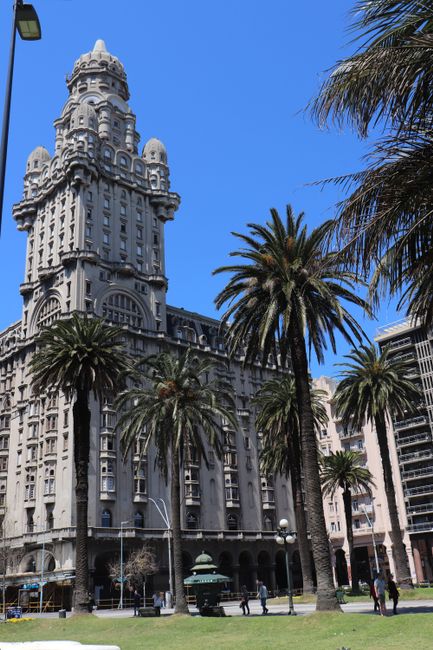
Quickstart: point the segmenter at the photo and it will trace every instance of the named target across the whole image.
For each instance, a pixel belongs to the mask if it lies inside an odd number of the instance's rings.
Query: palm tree
[[[313,554],[317,575],[317,609],[337,609],[322,499],[310,387],[307,348],[314,351],[319,361],[323,361],[328,339],[335,351],[335,329],[347,340],[360,339],[360,330],[354,318],[341,304],[341,300],[367,308],[366,303],[352,292],[355,276],[348,271],[342,271],[336,254],[322,252],[333,224],[327,222],[315,229],[309,235],[303,223],[303,213],[296,218],[288,205],[285,224],[275,209],[271,209],[271,219],[265,226],[249,223],[250,235],[232,233],[246,246],[230,254],[242,258],[247,263],[220,267],[215,273],[229,272],[233,274],[227,285],[216,298],[217,308],[228,302],[222,321],[230,324],[227,329],[227,339],[231,352],[244,347],[246,362],[253,362],[259,353],[265,361],[270,353],[280,353],[283,365],[290,355],[295,382],[300,421],[301,443],[308,512]]]
[[[347,368],[342,373],[342,379],[337,388],[334,398],[337,413],[342,419],[343,424],[357,428],[361,428],[366,420],[375,426],[383,468],[384,483],[390,519],[394,554],[396,579],[401,583],[411,586],[411,579],[408,573],[408,560],[402,537],[398,515],[387,434],[387,424],[390,418],[390,413],[394,417],[406,417],[408,412],[412,412],[420,400],[420,390],[407,376],[411,366],[410,361],[393,356],[388,347],[379,352],[374,344],[369,347],[363,345],[346,356],[348,361]]]
[[[296,389],[293,375],[286,375],[279,378],[272,379],[264,383],[255,396],[254,401],[258,409],[255,426],[257,431],[262,432],[262,448],[260,456],[261,469],[267,475],[278,473],[291,479],[298,543],[303,580],[303,593],[310,593],[314,591],[312,567],[302,484],[302,468],[300,438],[299,415],[296,399]],[[312,404],[315,426],[326,426],[328,419],[323,400],[327,397],[324,391],[312,389],[311,394]]]
[[[88,471],[90,444],[90,422],[91,418],[89,400],[92,393],[95,399],[101,400],[108,394],[113,394],[122,386],[125,374],[130,368],[123,346],[114,340],[124,331],[119,327],[107,327],[103,320],[84,318],[74,313],[71,319],[57,322],[42,331],[36,342],[37,348],[30,365],[33,376],[33,385],[36,393],[47,391],[62,391],[68,399],[75,398],[73,408],[74,457],[76,480],[75,494],[76,504],[76,549],[74,607],[77,613],[88,613],[89,585],[88,552]]]
[[[171,508],[173,543],[173,554],[176,598],[175,613],[189,613],[184,593],[182,555],[180,473],[181,463],[194,453],[208,464],[203,432],[211,448],[221,455],[222,423],[229,423],[236,428],[237,424],[234,414],[234,403],[230,386],[224,381],[204,381],[216,366],[212,359],[200,360],[193,353],[189,347],[178,359],[166,352],[145,358],[142,363],[148,372],[142,374],[142,386],[132,388],[123,392],[116,402],[118,408],[125,411],[117,424],[125,454],[139,437],[143,440],[143,449],[147,448],[151,441],[155,444],[158,464],[165,477],[169,477],[171,485]]]
[[[432,124],[433,110],[433,83],[432,46],[433,7],[431,3],[418,0],[360,0],[355,3],[353,29],[360,46],[355,53],[336,65],[324,83],[312,105],[313,116],[323,127],[329,120],[341,125],[345,123],[356,129],[361,137],[366,137],[370,126],[381,126],[387,135],[374,144],[370,157],[371,162],[365,171],[332,180],[350,189],[349,196],[339,206],[337,233],[345,249],[347,262],[358,271],[368,276],[374,267],[376,271],[371,288],[373,298],[377,301],[386,293],[400,297],[399,307],[406,306],[407,313],[433,325],[433,294],[431,290],[432,247],[433,235],[431,214],[433,177],[431,162],[433,154]]]
[[[352,492],[366,492],[371,495],[371,488],[374,484],[373,477],[370,471],[362,466],[364,461],[363,455],[356,451],[337,451],[327,456],[323,456],[321,461],[322,473],[322,483],[324,496],[329,495],[333,497],[340,487],[343,492],[343,499],[351,572],[352,593],[359,593],[359,581],[356,558],[354,552],[352,510]]]

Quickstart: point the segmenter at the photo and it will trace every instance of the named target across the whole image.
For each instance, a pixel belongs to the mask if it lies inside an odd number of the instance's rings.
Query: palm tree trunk
[[[76,552],[75,571],[74,612],[80,614],[89,613],[89,580],[88,557],[88,469],[90,449],[90,412],[88,402],[88,390],[78,389],[73,409],[74,447],[74,457],[76,480],[75,494],[76,502]]]
[[[303,593],[314,593],[314,587],[310,549],[310,543],[308,537],[307,524],[305,512],[305,507],[302,489],[301,454],[299,435],[297,431],[293,430],[287,435],[287,442],[289,449],[290,467],[287,468],[290,474],[295,514],[298,544],[303,582]]]
[[[175,607],[174,612],[180,614],[189,614],[189,611],[185,596],[183,580],[182,543],[181,528],[181,510],[180,487],[180,475],[179,452],[173,449],[172,455],[171,480],[171,498],[172,520],[173,548],[174,580],[175,578]]]
[[[375,416],[375,422],[376,430],[381,457],[383,470],[384,483],[391,526],[391,536],[393,544],[393,552],[396,577],[396,581],[399,582],[402,588],[410,588],[414,586],[408,569],[409,565],[408,559],[404,544],[398,515],[392,471],[387,436],[387,429],[385,419],[379,416]]]
[[[308,538],[307,526],[304,501],[301,486],[292,473],[292,491],[294,504],[296,525],[297,529],[297,536],[303,582],[303,594],[314,593],[314,586],[312,572],[312,566],[310,550],[310,542]]]
[[[301,443],[309,526],[311,536],[313,556],[316,569],[317,581],[317,600],[316,609],[324,611],[340,609],[336,599],[331,562],[329,543],[324,515],[317,450],[317,445],[311,401],[308,363],[304,336],[295,318],[292,318],[289,332],[291,357],[295,381],[297,398],[300,416]]]
[[[359,594],[359,582],[357,565],[354,550],[353,524],[352,519],[352,497],[350,489],[346,487],[343,491],[343,499],[345,516],[347,537],[351,570],[351,577],[352,593]]]

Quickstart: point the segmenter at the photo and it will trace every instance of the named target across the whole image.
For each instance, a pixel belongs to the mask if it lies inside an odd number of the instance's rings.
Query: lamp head
[[[296,539],[295,535],[287,535],[286,540],[286,541],[288,544],[292,544],[294,543]]]
[[[281,519],[279,523],[280,528],[285,529],[287,529],[289,527],[289,523],[287,519]]]
[[[285,541],[284,538],[279,535],[277,535],[275,539],[276,543],[280,545],[284,545]]]
[[[22,40],[37,40],[41,39],[41,29],[38,16],[34,7],[30,4],[22,4],[18,3],[16,10],[16,26]]]

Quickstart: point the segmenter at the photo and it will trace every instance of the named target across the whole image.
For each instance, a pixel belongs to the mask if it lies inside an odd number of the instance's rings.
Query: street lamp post
[[[167,529],[168,551],[169,573],[169,589],[172,596],[174,595],[173,586],[172,574],[171,539],[171,526],[166,505],[164,500],[162,498],[158,498],[158,501],[162,504],[163,510],[153,498],[149,497],[148,500],[154,504],[158,511],[165,524]]]
[[[46,533],[45,529],[43,533],[43,538],[41,552],[41,567],[40,590],[40,599],[39,608],[40,614],[42,614],[43,608],[43,600],[44,578],[44,572],[45,550],[45,531]]]
[[[120,528],[120,599],[118,608],[123,610],[124,581],[124,572],[123,549],[123,526],[128,524],[131,522],[128,520],[126,521],[121,521]]]
[[[13,7],[12,31],[11,36],[9,58],[5,97],[3,116],[2,131],[0,150],[0,233],[1,231],[5,178],[9,127],[14,63],[16,34],[17,29],[22,40],[39,40],[41,37],[41,30],[39,20],[36,12],[34,8],[31,4],[24,4],[22,0],[15,0]]]
[[[289,531],[289,523],[287,519],[281,519],[277,528],[276,542],[281,545],[284,545],[285,553],[285,559],[288,590],[289,610],[288,614],[293,616],[297,614],[294,609],[293,598],[292,564],[291,558],[289,561],[288,545],[294,543],[296,539],[296,531]]]
[[[362,503],[361,507],[367,519],[369,525],[371,529],[372,540],[374,553],[376,570],[377,574],[379,574],[380,569],[378,557],[377,550],[375,535],[373,522],[369,517],[367,513],[366,506]]]

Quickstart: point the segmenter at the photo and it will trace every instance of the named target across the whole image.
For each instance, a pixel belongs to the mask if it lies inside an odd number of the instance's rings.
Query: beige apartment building
[[[179,206],[180,196],[171,190],[166,147],[153,137],[139,150],[140,136],[136,129],[136,117],[128,105],[129,91],[123,64],[108,52],[103,41],[97,41],[92,51],[80,56],[67,80],[68,95],[59,117],[54,121],[55,139],[53,154],[40,145],[28,156],[22,199],[14,206],[13,218],[27,240],[24,280],[20,287],[23,300],[22,319],[0,333],[0,520],[8,553],[7,579],[9,595],[26,586],[32,598],[37,597],[37,583],[44,573],[45,597],[58,604],[67,604],[74,574],[75,511],[71,405],[62,394],[33,395],[29,367],[36,337],[41,328],[76,311],[123,325],[125,346],[132,358],[168,349],[174,354],[189,346],[217,361],[217,374],[231,382],[236,394],[238,429],[225,428],[224,457],[220,460],[209,449],[209,469],[192,456],[183,473],[183,519],[186,573],[203,548],[212,555],[222,573],[232,577],[232,588],[237,592],[241,583],[253,589],[259,576],[273,589],[286,586],[284,555],[274,540],[276,523],[282,516],[294,523],[289,481],[260,476],[258,457],[261,441],[254,428],[255,413],[250,400],[264,380],[276,374],[271,358],[267,366],[241,367],[242,356],[229,361],[216,320],[166,304],[167,278],[165,274],[164,231]],[[154,451],[150,449],[145,457],[140,456],[140,441],[124,463],[115,429],[116,417],[112,402],[92,403],[89,505],[90,564],[92,588],[98,600],[115,596],[106,563],[119,553],[121,522],[126,553],[146,542],[154,548],[161,568],[149,588],[168,589],[167,528],[152,500],[163,499],[170,513],[169,490],[154,465]]]
[[[387,506],[379,448],[375,431],[371,424],[364,425],[361,430],[345,427],[336,416],[332,404],[332,397],[336,389],[337,383],[333,378],[321,377],[314,382],[316,387],[327,392],[329,397],[326,407],[329,419],[327,427],[320,430],[318,434],[320,451],[325,455],[338,450],[354,450],[364,454],[365,464],[373,475],[375,483],[371,496],[366,493],[353,494],[353,527],[355,551],[360,579],[368,582],[376,566],[375,545],[378,564],[386,572],[395,573],[392,552],[391,530]],[[332,552],[336,584],[348,584],[350,577],[350,567],[343,502],[341,490],[338,490],[334,498],[324,498],[324,509]],[[402,483],[401,483],[396,443],[391,427],[388,436],[400,522],[409,559],[409,568],[413,580],[417,582],[417,575],[410,537]]]

